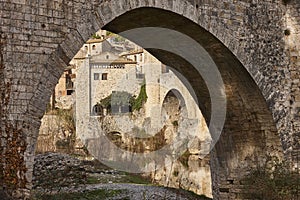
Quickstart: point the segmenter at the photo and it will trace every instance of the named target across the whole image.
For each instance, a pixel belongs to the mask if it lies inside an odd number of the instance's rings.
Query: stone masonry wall
[[[300,150],[299,152],[300,146],[300,67],[299,69],[300,63],[300,14],[299,16],[300,8],[300,3],[295,0],[289,3],[286,8],[285,12],[286,22],[285,27],[286,25],[285,33],[286,49],[290,62],[289,68],[290,72],[291,81],[288,88],[291,95],[290,103],[291,115],[291,119],[290,125],[293,129],[293,132],[291,132],[285,137],[290,138],[290,148],[294,149],[290,155],[295,162],[293,167],[298,171],[300,167]]]
[[[88,2],[40,1],[29,1],[22,0],[18,1],[1,1],[1,8],[0,16],[1,26],[1,48],[1,75],[4,79],[1,79],[1,120],[0,124],[1,130],[1,174],[3,174],[0,185],[3,190],[15,199],[22,199],[29,195],[30,188],[32,187],[32,175],[35,145],[41,118],[45,110],[51,94],[57,82],[69,60],[76,52],[65,50],[63,46],[71,46],[77,48],[76,44],[80,44],[78,48],[88,39],[90,35],[100,29],[99,20],[93,20],[92,13],[92,5]],[[75,38],[79,42],[72,44],[63,44],[66,38]],[[90,24],[77,32],[71,31],[83,26],[81,25]],[[67,36],[70,32],[73,36]]]
[[[235,165],[228,160],[235,160],[235,164],[239,163],[238,156],[234,156],[243,146],[242,137],[232,141],[231,132],[236,136],[243,134],[255,141],[256,135],[267,136],[266,144],[261,144],[259,152],[264,152],[263,147],[270,147],[268,151],[279,151],[276,140],[275,133],[279,133],[285,154],[298,160],[299,152],[299,86],[298,80],[299,64],[298,57],[299,53],[298,44],[290,41],[298,41],[299,31],[299,1],[291,0],[287,6],[280,0],[251,1],[245,0],[206,1],[200,0],[98,0],[76,0],[72,1],[56,0],[17,0],[13,1],[3,0],[1,4],[0,15],[0,106],[1,159],[0,180],[1,188],[16,199],[24,199],[29,193],[31,187],[32,169],[35,145],[41,118],[54,88],[65,67],[87,39],[104,25],[111,30],[116,32],[136,26],[155,25],[165,26],[176,29],[196,39],[207,51],[222,71],[222,75],[227,85],[226,92],[232,95],[228,108],[228,123],[225,127],[224,134],[217,149],[218,164],[216,163],[215,175],[221,177],[216,185],[216,192],[220,185],[227,185],[220,180],[226,181],[227,172],[236,170]],[[164,52],[160,52],[155,55],[165,62],[174,62],[173,66],[177,67],[191,82],[199,96],[203,88],[198,84],[199,76],[191,68],[175,65],[181,62],[179,58],[169,56]],[[133,9],[142,7],[149,7],[162,9],[157,11],[159,15],[152,14],[150,18],[142,17],[147,14]],[[128,16],[135,13],[139,21],[134,20],[128,21],[127,17],[120,16],[127,11],[131,11]],[[285,30],[290,25],[294,26],[290,36],[284,36]],[[155,18],[162,15],[170,16],[175,13],[179,14],[173,18],[167,17],[156,20]],[[229,193],[223,195],[222,199],[236,198]],[[249,167],[253,166],[253,161],[247,161]],[[204,28],[200,33],[196,31],[201,29],[195,23]],[[203,114],[208,111],[202,104]],[[258,144],[247,143],[250,147]],[[267,108],[271,109],[271,118],[269,113]],[[184,21],[183,17],[192,20]],[[127,23],[118,24],[122,20]],[[218,191],[214,195],[218,199]],[[183,21],[184,25],[177,24]],[[276,123],[275,129],[272,122]],[[235,147],[230,150],[230,145]],[[239,194],[236,189],[234,194]]]

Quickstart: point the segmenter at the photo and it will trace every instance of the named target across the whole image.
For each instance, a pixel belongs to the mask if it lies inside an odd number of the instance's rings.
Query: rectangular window
[[[102,76],[102,80],[108,80],[108,74],[107,73],[103,73]]]
[[[67,90],[67,95],[69,96],[70,94],[71,96],[74,91],[75,90]]]
[[[94,80],[99,80],[99,73],[94,73]]]

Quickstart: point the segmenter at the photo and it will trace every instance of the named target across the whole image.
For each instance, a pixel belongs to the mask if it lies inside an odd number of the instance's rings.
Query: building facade
[[[76,131],[91,154],[104,163],[110,165],[107,160],[127,163],[129,155],[125,152],[121,152],[111,147],[115,144],[107,139],[111,133],[116,137],[120,137],[121,148],[131,151],[153,152],[157,143],[163,142],[170,146],[170,154],[179,154],[170,160],[175,163],[180,156],[186,151],[192,156],[204,158],[209,151],[211,140],[206,123],[197,105],[193,91],[186,80],[182,77],[178,77],[169,67],[163,64],[144,49],[136,46],[131,50],[122,52],[118,55],[111,52],[104,52],[88,55],[80,60],[75,82],[76,104]],[[185,188],[192,190],[197,193],[212,196],[209,166],[207,162],[199,169],[194,169],[191,181],[184,184]],[[142,163],[143,167],[139,166],[140,163],[128,163],[132,166],[137,165],[140,170],[165,186],[171,184],[165,177],[167,172],[163,166],[166,166],[169,171],[175,170],[170,166],[169,159],[167,155],[164,160]],[[133,110],[131,99],[138,99],[144,85],[146,97],[142,106],[139,110]],[[172,177],[174,187],[179,187],[180,179]],[[185,145],[185,151],[177,152],[181,145]],[[110,166],[122,170],[122,165]],[[177,168],[183,168],[182,164],[176,163]],[[104,101],[109,101],[109,106],[105,105]],[[189,162],[198,162],[197,159]],[[140,142],[140,137],[145,139]],[[158,173],[150,173],[154,170]],[[190,187],[192,181],[194,186]],[[180,138],[180,142],[175,141]],[[141,146],[136,146],[137,142]]]

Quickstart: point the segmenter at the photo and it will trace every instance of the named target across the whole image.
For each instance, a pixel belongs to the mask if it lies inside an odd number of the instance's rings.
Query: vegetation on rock
[[[132,99],[131,105],[132,103],[132,108],[133,112],[135,110],[139,111],[146,102],[148,97],[146,91],[146,86],[144,83],[141,87],[140,92],[137,98],[136,99]]]
[[[68,110],[64,109],[59,109],[55,110],[55,113],[58,117],[61,122],[62,122],[64,131],[69,133],[70,134],[66,135],[66,139],[62,140],[58,140],[55,145],[59,148],[68,150],[67,151],[67,152],[71,152],[73,150],[75,142],[76,142],[76,124],[74,115],[74,111],[72,108]]]
[[[250,172],[248,176],[241,181],[249,187],[248,192],[244,194],[244,198],[259,199],[259,200],[268,199],[278,200],[287,199],[297,199],[298,196],[299,198],[300,176],[299,172],[291,170],[290,164],[288,162],[275,160],[277,161],[273,161],[274,164],[270,164],[270,162],[266,162],[265,166],[260,166]]]
[[[92,35],[92,38],[95,39],[101,39],[101,35],[100,37],[99,35],[95,33],[95,34]]]

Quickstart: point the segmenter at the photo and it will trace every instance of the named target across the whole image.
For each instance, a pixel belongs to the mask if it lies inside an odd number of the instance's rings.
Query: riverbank
[[[151,199],[160,200],[184,200],[209,199],[184,190],[179,189],[167,188],[155,185],[148,180],[136,174],[131,174],[114,170],[109,168],[95,160],[82,160],[66,154],[54,153],[45,153],[36,156],[33,181],[34,187],[31,200],[60,200],[86,199],[94,200],[98,199],[105,200],[105,199],[112,200],[146,200]]]

